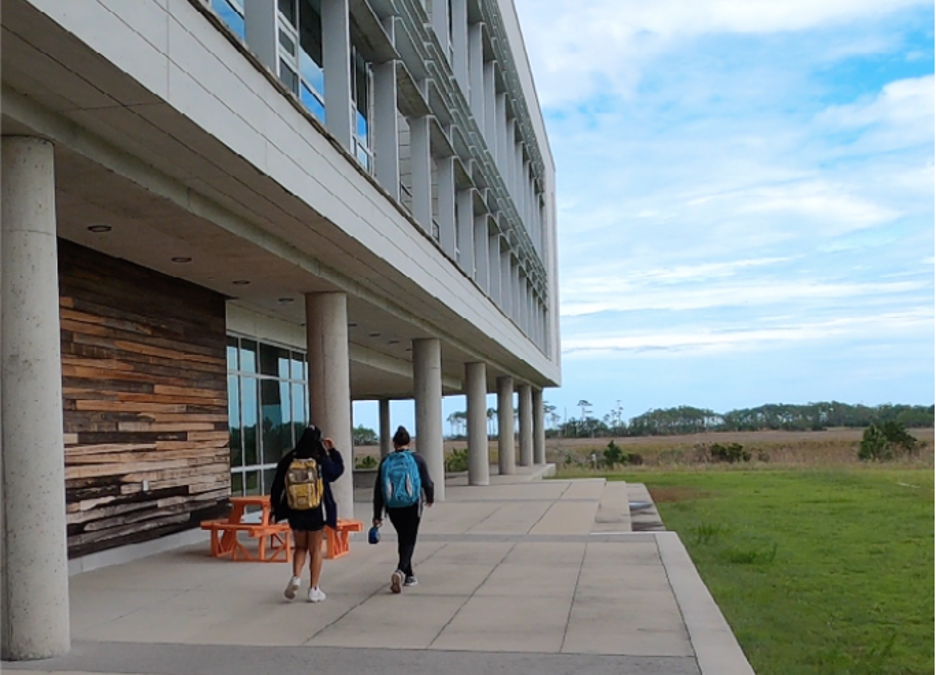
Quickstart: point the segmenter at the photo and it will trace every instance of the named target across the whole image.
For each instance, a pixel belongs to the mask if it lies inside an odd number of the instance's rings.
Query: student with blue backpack
[[[382,459],[378,468],[378,477],[375,483],[373,502],[374,511],[373,526],[380,527],[385,510],[398,536],[398,551],[399,559],[397,568],[391,576],[391,591],[399,594],[404,586],[413,586],[418,583],[412,568],[412,558],[415,548],[423,505],[432,506],[434,499],[434,487],[424,458],[412,452],[409,447],[411,439],[406,429],[400,425],[393,438],[394,451]]]

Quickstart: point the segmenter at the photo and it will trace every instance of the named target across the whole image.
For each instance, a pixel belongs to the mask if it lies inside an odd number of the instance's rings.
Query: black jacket
[[[331,491],[330,484],[343,474],[344,466],[341,454],[333,448],[326,455],[316,459],[320,465],[324,487],[323,500],[325,520],[325,524],[335,529],[337,525],[337,506]],[[296,456],[296,451],[292,450],[281,459],[277,466],[276,473],[271,488],[271,504],[274,520],[278,522],[287,519],[291,511],[285,497],[285,477],[289,466]]]
[[[434,484],[429,474],[427,465],[424,458],[420,454],[413,453],[419,472],[422,489],[424,493],[426,503],[431,504],[434,502]],[[373,506],[374,520],[382,520],[384,509],[384,497],[381,480],[380,478],[383,464],[386,458],[382,458],[377,471],[377,478],[374,485]],[[394,452],[410,451],[408,448],[400,448]],[[420,513],[421,509],[422,500],[420,501]]]

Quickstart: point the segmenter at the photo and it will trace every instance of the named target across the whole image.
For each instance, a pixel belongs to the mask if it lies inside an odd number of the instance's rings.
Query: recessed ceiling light
[[[249,285],[251,282],[248,280],[241,279],[239,280],[234,280],[231,284],[236,285],[242,286]]]
[[[357,327],[358,324],[353,322],[347,324],[349,328],[353,328]]]
[[[97,233],[103,233],[111,231],[112,227],[108,225],[99,224],[97,225],[92,225],[87,228],[90,232]]]
[[[294,302],[294,298],[288,297],[283,297],[278,299],[278,303],[286,304]]]
[[[388,343],[390,345],[395,345],[399,344],[400,341],[398,340],[389,340]]]
[[[188,263],[192,261],[192,257],[179,256],[181,257],[175,257],[171,258],[171,261],[175,263]]]
[[[381,333],[377,332],[371,332],[370,334],[369,332],[369,337],[374,338],[380,337],[381,335]]]

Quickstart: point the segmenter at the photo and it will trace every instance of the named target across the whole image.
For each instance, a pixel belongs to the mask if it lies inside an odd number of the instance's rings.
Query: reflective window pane
[[[230,450],[231,466],[236,467],[243,466],[243,457],[241,423],[240,406],[240,390],[237,376],[228,376],[229,425],[230,437]]]
[[[300,380],[304,378],[303,364],[304,362],[304,355],[294,352],[291,355],[291,368],[290,377],[293,379]]]
[[[256,465],[259,459],[258,436],[258,396],[257,385],[258,381],[254,378],[242,377],[241,383],[244,447],[245,465]]]
[[[261,494],[260,471],[249,471],[244,474],[245,482],[245,495],[257,495]]]
[[[227,367],[229,371],[234,371],[238,370],[238,345],[237,338],[231,337],[227,337]]]
[[[263,449],[262,464],[268,464],[277,462],[287,450],[291,448],[291,436],[289,394],[288,384],[282,383],[276,380],[262,380],[260,384],[261,390],[261,403],[263,438]]]
[[[260,374],[277,377],[288,378],[289,362],[289,352],[282,348],[260,343]]]
[[[267,494],[268,496],[271,492],[272,483],[275,477],[276,469],[274,468],[267,468],[262,473],[263,481],[262,494]]]
[[[240,369],[245,372],[253,373],[257,373],[257,342],[250,340],[242,339],[240,353]]]
[[[239,472],[234,472],[231,476],[231,496],[243,496],[243,474]]]
[[[211,0],[211,6],[217,13],[227,26],[231,28],[241,39],[245,39],[245,23],[243,14],[243,10],[235,0]]]

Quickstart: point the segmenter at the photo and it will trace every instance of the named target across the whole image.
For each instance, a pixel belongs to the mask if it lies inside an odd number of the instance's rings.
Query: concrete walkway
[[[325,563],[322,586],[329,596],[325,603],[286,602],[281,593],[290,573],[284,564],[233,563],[208,557],[206,543],[71,577],[72,653],[59,659],[29,663],[3,663],[4,669],[36,672],[162,675],[290,673],[342,674],[373,673],[473,673],[749,675],[753,672],[675,533],[660,531],[631,532],[630,500],[634,502],[644,520],[656,514],[644,489],[601,479],[541,481],[529,470],[515,477],[493,477],[491,487],[469,487],[458,477],[447,486],[447,501],[426,510],[414,564],[420,585],[390,595],[387,582],[395,564],[395,542],[389,525],[376,547],[355,539],[350,556]],[[357,494],[357,518],[369,521],[368,493]]]

